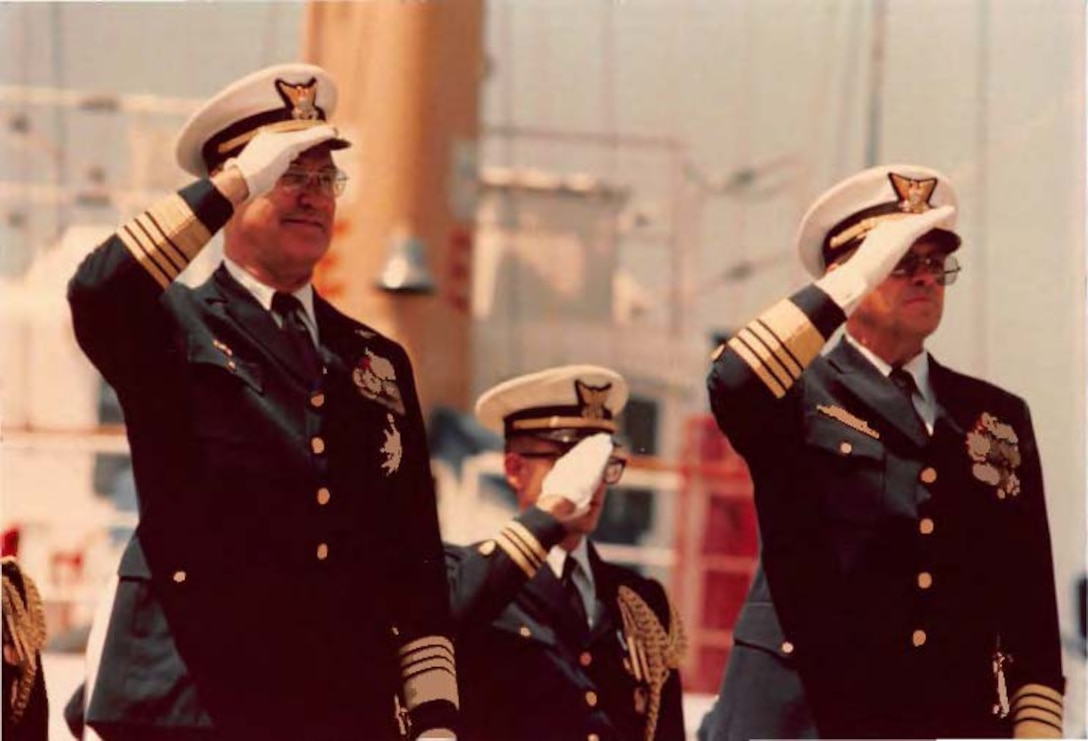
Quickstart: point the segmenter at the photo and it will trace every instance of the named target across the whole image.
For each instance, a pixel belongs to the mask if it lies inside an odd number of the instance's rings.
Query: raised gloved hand
[[[234,166],[242,176],[248,189],[247,201],[270,190],[296,157],[308,149],[335,137],[337,132],[331,125],[322,125],[301,130],[288,132],[278,132],[260,131],[237,156],[226,161],[223,168]]]
[[[848,316],[853,311],[864,296],[885,279],[918,238],[950,219],[955,212],[955,207],[945,205],[916,215],[910,215],[882,222],[869,232],[853,256],[814,283],[831,297]]]
[[[550,512],[562,521],[578,517],[587,511],[593,495],[600,485],[606,464],[613,451],[611,435],[602,432],[582,440],[556,461],[552,469],[544,478],[537,505]],[[559,500],[565,500],[567,507],[551,507]]]

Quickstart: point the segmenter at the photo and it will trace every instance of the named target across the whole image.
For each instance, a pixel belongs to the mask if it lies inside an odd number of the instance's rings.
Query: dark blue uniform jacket
[[[216,728],[235,738],[384,738],[398,736],[394,695],[409,709],[415,731],[453,724],[455,688],[448,608],[428,452],[409,360],[399,345],[340,313],[315,294],[324,377],[312,383],[270,314],[222,267],[196,290],[172,280],[231,215],[230,203],[202,180],[133,219],[87,257],[70,283],[69,297],[79,344],[117,392],[124,411],[139,500],[139,527],[122,560],[118,592],[87,720],[97,728]]]
[[[681,629],[660,583],[601,560],[591,544],[589,551],[598,600],[598,619],[590,631],[579,625],[551,568],[543,561],[545,553],[566,534],[562,525],[541,510],[531,507],[506,526],[497,538],[469,547],[447,546],[446,555],[457,635],[456,642],[465,737],[477,741],[608,739],[678,741],[684,739],[680,677],[677,668],[682,648]]]
[[[725,344],[716,356],[708,380],[711,403],[718,424],[748,463],[754,481],[761,540],[760,567],[735,627],[735,644],[716,709],[708,724],[712,739],[827,737],[891,738],[1008,735],[1017,722],[1034,733],[1060,731],[1062,680],[1052,561],[1039,458],[1028,409],[1024,401],[992,385],[931,362],[930,377],[939,410],[932,435],[917,421],[908,398],[846,341],[822,357],[818,352],[845,317],[818,287],[809,287],[765,312]],[[993,710],[1001,704],[994,660],[1003,657],[1001,693],[1013,707],[1004,721]]]

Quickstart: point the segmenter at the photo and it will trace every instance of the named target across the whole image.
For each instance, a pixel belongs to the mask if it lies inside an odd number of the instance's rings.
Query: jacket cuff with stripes
[[[567,533],[566,528],[548,513],[536,507],[530,507],[504,525],[496,537],[480,546],[480,553],[496,547],[501,550],[523,572],[527,579],[532,578],[546,560],[547,554]]]
[[[1028,683],[1018,688],[1009,699],[1010,718],[1013,722],[1013,738],[1061,738],[1063,733],[1063,696],[1061,691],[1042,684]]]
[[[183,271],[218,230],[225,225],[233,213],[233,205],[208,180],[202,179],[179,191],[158,201],[119,228],[116,234],[127,250],[146,272],[164,289]]]
[[[423,732],[455,728],[459,703],[453,644],[446,636],[431,635],[421,637],[403,644],[398,651],[398,659],[401,673],[404,708],[408,721],[406,730],[413,739]]]
[[[742,361],[742,366],[757,377],[774,398],[781,399],[799,378],[806,367],[818,356],[831,334],[845,321],[846,315],[830,296],[814,284],[785,299],[781,300],[751,321],[715,351],[712,359],[717,362],[725,352],[730,352]]]

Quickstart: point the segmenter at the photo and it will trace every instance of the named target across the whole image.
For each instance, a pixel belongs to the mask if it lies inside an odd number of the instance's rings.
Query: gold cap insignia
[[[918,214],[929,210],[933,207],[930,201],[937,184],[937,178],[931,178],[916,180],[894,173],[889,173],[889,179],[899,199],[899,209],[906,213]]]
[[[608,395],[612,387],[611,383],[598,387],[594,387],[575,379],[575,388],[581,410],[581,416],[588,419],[606,419],[605,405],[608,400]]]
[[[291,108],[291,118],[297,120],[315,120],[319,118],[319,114],[316,105],[317,82],[316,78],[311,78],[310,82],[303,84],[292,84],[279,79],[275,81],[277,89],[286,106]]]

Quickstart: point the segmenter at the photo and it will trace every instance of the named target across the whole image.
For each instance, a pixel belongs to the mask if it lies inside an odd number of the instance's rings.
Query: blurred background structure
[[[496,381],[554,364],[590,361],[615,367],[632,382],[625,429],[636,459],[608,504],[600,535],[610,555],[664,579],[680,607],[692,640],[684,676],[694,707],[716,688],[756,552],[755,523],[746,469],[708,418],[704,378],[715,340],[808,280],[792,249],[793,230],[811,199],[844,175],[876,162],[920,162],[948,173],[960,192],[963,275],[947,295],[945,321],[929,347],[943,363],[1010,388],[1031,403],[1047,481],[1069,683],[1067,737],[1085,737],[1083,598],[1086,481],[1085,392],[1085,6],[1080,0],[992,3],[987,0],[794,0],[534,2],[458,0],[440,3],[0,4],[0,382],[2,386],[2,526],[48,603],[53,667],[76,667],[97,594],[135,520],[135,500],[117,404],[73,343],[64,287],[82,256],[117,224],[186,182],[173,161],[173,134],[199,102],[227,82],[262,66],[300,58],[326,65],[343,91],[339,124],[358,144],[338,160],[353,178],[339,207],[335,247],[317,275],[321,290],[342,309],[402,340],[412,353],[429,417],[444,536],[459,542],[484,537],[513,510],[502,484],[496,442],[471,421],[471,400]],[[185,279],[199,280],[217,260],[213,245]],[[60,680],[51,684],[55,713],[67,698]]]

